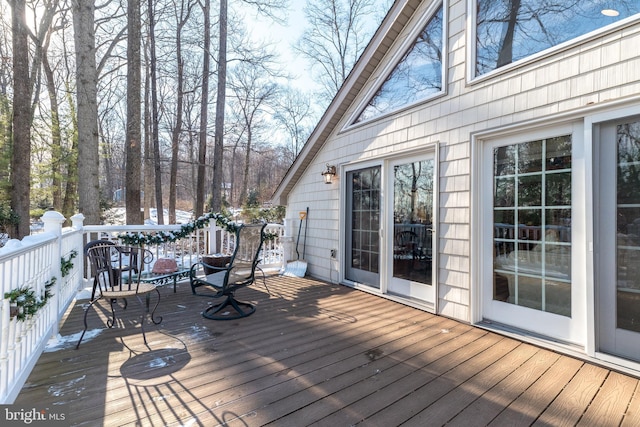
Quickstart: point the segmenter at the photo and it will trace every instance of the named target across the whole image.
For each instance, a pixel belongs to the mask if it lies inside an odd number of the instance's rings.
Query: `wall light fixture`
[[[331,184],[334,176],[336,175],[336,167],[332,165],[326,164],[326,170],[321,173],[323,176],[325,184]]]

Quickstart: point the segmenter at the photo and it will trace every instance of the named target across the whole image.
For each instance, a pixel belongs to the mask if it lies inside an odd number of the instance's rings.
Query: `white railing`
[[[42,218],[45,224],[43,233],[26,237],[22,241],[10,240],[0,251],[0,366],[0,404],[6,404],[14,401],[49,339],[57,335],[59,322],[79,291],[88,286],[89,280],[83,249],[87,242],[98,239],[119,241],[119,236],[127,232],[140,232],[175,231],[180,229],[181,225],[147,226],[84,226],[82,214],[72,217],[72,227],[63,228],[64,217],[57,212],[49,211]],[[225,254],[233,252],[234,235],[215,227],[206,227],[194,231],[189,237],[180,239],[174,242],[148,246],[155,258],[170,257],[176,259],[179,265],[186,267],[199,260],[201,256],[218,252]],[[279,270],[284,267],[285,260],[284,245],[284,226],[270,223],[265,230],[277,237],[264,243],[260,266],[264,269]],[[18,313],[19,307],[12,307],[10,298],[4,296],[19,289],[32,291],[38,301],[46,302],[31,316],[19,319]],[[46,285],[51,284],[51,298],[44,299]],[[62,274],[63,263],[70,267]]]
[[[58,321],[69,305],[79,286],[81,278],[81,251],[76,250],[83,239],[81,233],[76,229],[65,230],[64,237],[62,231],[63,216],[56,212],[47,212],[43,218],[45,222],[45,231],[37,235],[27,237],[20,241],[10,240],[0,251],[0,295],[2,302],[0,313],[0,403],[12,403],[36,362],[49,338],[57,332]],[[16,304],[12,307],[11,298],[4,297],[10,293],[19,293],[23,299],[27,292],[32,292],[38,304],[43,304],[34,314],[20,319],[21,304]],[[72,267],[63,278],[61,269],[62,259],[69,260],[75,250],[77,254]],[[51,298],[45,299],[45,286],[51,284]]]

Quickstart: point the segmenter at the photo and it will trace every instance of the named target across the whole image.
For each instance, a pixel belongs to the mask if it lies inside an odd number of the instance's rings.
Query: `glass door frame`
[[[605,147],[606,141],[603,134],[608,131],[615,135],[615,129],[618,124],[639,119],[638,109],[618,111],[613,114],[606,114],[592,117],[589,124],[593,131],[593,150],[595,154],[593,158],[594,208],[594,239],[596,246],[593,287],[594,301],[599,302],[594,304],[594,335],[590,347],[597,358],[618,363],[620,359],[624,359],[623,365],[634,364],[640,363],[638,359],[628,359],[623,353],[634,353],[640,340],[640,332],[633,332],[616,326],[617,306],[616,294],[617,288],[616,270],[617,260],[617,239],[611,240],[611,233],[617,233],[616,224],[609,221],[603,216],[612,212],[615,217],[617,206],[617,168],[617,147]],[[609,203],[606,207],[603,203]]]
[[[407,293],[412,294],[416,291],[425,297],[417,300],[420,304],[426,304],[430,310],[434,310],[436,301],[437,273],[438,258],[437,254],[438,204],[438,164],[437,149],[432,149],[406,156],[397,156],[387,160],[385,164],[387,171],[385,185],[389,196],[384,207],[386,211],[386,227],[388,237],[384,242],[388,261],[385,264],[385,293],[393,284],[397,290],[403,289]],[[395,166],[433,159],[433,192],[431,217],[432,221],[431,232],[431,251],[432,255],[431,264],[432,272],[431,276],[432,284],[428,285],[394,277],[393,265],[394,261],[394,242],[395,238],[394,221],[394,189],[395,179],[393,171]],[[402,293],[398,293],[394,295],[410,297]]]
[[[385,168],[384,161],[380,160],[372,160],[374,161],[358,162],[339,166],[340,186],[340,216],[341,220],[339,226],[339,247],[342,254],[340,265],[340,271],[339,278],[340,282],[349,284],[355,288],[378,294],[384,292],[385,284],[383,278],[386,273],[386,267],[384,262],[382,262],[385,258],[383,243],[383,239],[385,216],[385,209],[382,209],[385,202]],[[347,253],[347,233],[350,228],[347,224],[347,220],[349,213],[346,208],[349,206],[348,200],[351,196],[348,192],[347,178],[349,173],[379,166],[381,175],[380,207],[381,207],[380,215],[378,244],[380,248],[380,253],[379,270],[378,275],[380,279],[378,287],[368,285],[352,281],[346,278],[347,274],[348,263],[351,255]]]
[[[547,126],[524,129],[516,133],[476,136],[478,158],[474,202],[477,214],[473,229],[476,231],[474,249],[477,266],[478,288],[475,294],[477,311],[474,320],[478,322],[489,322],[551,338],[566,343],[584,345],[587,338],[587,329],[585,325],[587,318],[587,281],[584,266],[587,258],[586,217],[580,214],[585,203],[586,185],[584,129],[581,122],[573,121],[566,123],[551,124]],[[571,317],[562,316],[495,300],[493,296],[494,253],[493,248],[494,229],[493,222],[493,193],[494,189],[493,150],[496,147],[532,141],[572,134],[572,242]]]
[[[438,290],[438,269],[439,261],[438,252],[439,242],[437,230],[439,223],[439,150],[438,143],[429,143],[414,149],[404,151],[388,157],[343,164],[339,166],[340,188],[340,198],[339,202],[341,219],[339,227],[339,251],[341,251],[339,281],[352,287],[392,299],[399,300],[408,305],[414,306],[432,312],[437,312]],[[393,253],[393,246],[386,243],[388,239],[393,240],[393,227],[388,225],[390,214],[393,223],[393,203],[389,204],[388,198],[393,198],[393,188],[388,186],[391,164],[400,159],[419,158],[433,156],[434,162],[434,203],[433,222],[434,226],[433,243],[434,250],[432,254],[434,299],[433,303],[416,303],[411,300],[388,294],[388,279],[392,271]],[[351,172],[377,166],[381,167],[381,183],[380,202],[381,206],[379,242],[380,246],[380,287],[376,288],[346,280],[346,268],[349,256],[346,252],[346,237],[347,227],[345,219],[348,195],[346,182],[348,173]]]

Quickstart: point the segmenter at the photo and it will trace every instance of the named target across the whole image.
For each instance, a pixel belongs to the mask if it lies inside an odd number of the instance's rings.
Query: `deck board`
[[[216,426],[336,426],[541,425],[638,425],[640,414],[640,388],[638,379],[487,331],[348,288],[310,279],[273,276],[266,279],[270,295],[262,284],[240,291],[238,297],[258,304],[256,313],[244,319],[225,321],[206,320],[200,314],[214,299],[192,295],[188,282],[179,283],[176,295],[171,286],[160,289],[162,296],[158,312],[164,319],[160,325],[145,324],[149,348],[143,344],[137,303],[131,300],[116,329],[107,329],[105,325],[109,312],[106,304],[89,313],[89,329],[102,329],[96,337],[86,339],[76,351],[73,342],[42,355],[15,403],[26,407],[36,402],[64,413],[70,425],[89,426]],[[60,334],[68,338],[82,330],[82,300],[70,309],[61,323]]]

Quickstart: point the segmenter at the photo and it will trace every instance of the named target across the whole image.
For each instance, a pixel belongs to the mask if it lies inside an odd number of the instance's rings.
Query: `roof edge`
[[[389,49],[393,43],[388,43],[386,48],[382,49],[384,41],[396,37],[405,26],[423,0],[399,0],[395,1],[346,79],[320,119],[300,152],[274,192],[271,198],[272,203],[285,206],[288,202],[288,195],[323,145],[328,137],[333,133],[345,110],[350,106],[353,99],[361,88],[357,83],[368,80],[372,73],[365,71],[370,64],[375,65],[370,69],[374,71],[382,60],[374,58],[377,53],[382,52],[381,58],[385,57]],[[402,28],[393,31],[398,25]]]

